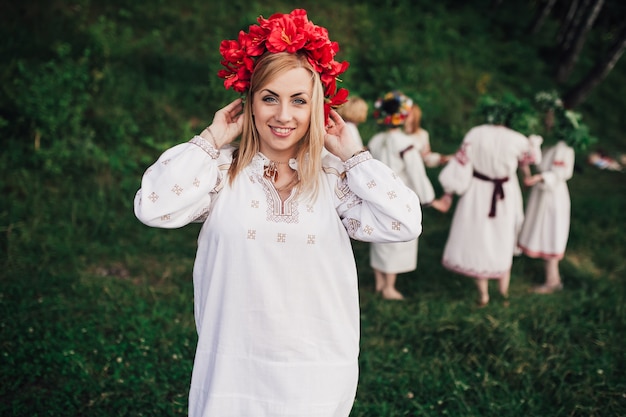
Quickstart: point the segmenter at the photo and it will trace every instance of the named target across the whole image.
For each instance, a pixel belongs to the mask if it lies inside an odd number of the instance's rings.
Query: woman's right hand
[[[208,127],[204,129],[200,136],[208,140],[213,143],[218,150],[234,140],[241,134],[243,125],[243,106],[242,99],[238,98],[215,113],[212,124]]]
[[[431,202],[431,207],[432,207],[439,211],[443,213],[447,213],[449,210],[452,204],[453,198],[452,199],[452,194],[446,192],[443,196],[438,199],[433,200],[432,204]]]
[[[524,178],[524,185],[528,187],[534,186],[536,184],[542,181],[544,179],[543,178],[541,174],[535,174]]]

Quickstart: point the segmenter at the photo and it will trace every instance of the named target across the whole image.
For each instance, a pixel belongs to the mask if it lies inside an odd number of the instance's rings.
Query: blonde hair
[[[337,111],[340,115],[345,121],[350,122],[357,124],[361,123],[366,121],[367,117],[368,109],[368,105],[366,101],[360,97],[351,97],[344,105],[340,107]]]
[[[414,133],[418,132],[421,128],[421,124],[422,112],[421,108],[416,104],[414,103],[410,111],[413,117],[410,123],[405,123],[405,133]]]
[[[319,74],[313,68],[304,54],[279,53],[267,53],[257,60],[250,82],[250,87],[246,94],[246,103],[244,107],[244,120],[242,134],[239,146],[233,155],[233,161],[229,169],[229,184],[232,184],[236,176],[248,165],[259,151],[260,138],[254,123],[252,112],[252,105],[255,93],[259,91],[269,83],[289,70],[303,68],[311,73],[312,86],[310,126],[308,130],[300,141],[296,155],[296,159],[298,163],[299,193],[315,198],[319,188],[319,174],[321,170],[321,157],[324,144],[324,137],[326,133],[324,126],[324,93]]]

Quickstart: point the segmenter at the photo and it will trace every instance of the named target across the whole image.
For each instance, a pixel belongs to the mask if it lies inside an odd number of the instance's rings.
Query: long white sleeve
[[[422,215],[419,198],[392,170],[383,163],[372,158],[368,151],[346,162],[345,176],[340,173],[331,180],[336,181],[335,190],[336,209],[350,236],[354,239],[371,242],[391,242],[408,241],[416,238],[421,234],[422,226]]]
[[[177,228],[198,220],[207,214],[216,191],[222,185],[223,173],[219,170],[220,163],[227,163],[231,153],[223,151],[219,153],[209,143],[197,135],[191,141],[177,145],[165,151],[153,165],[147,169],[142,178],[141,187],[136,194],[134,202],[135,215],[140,221],[149,226],[165,228]]]

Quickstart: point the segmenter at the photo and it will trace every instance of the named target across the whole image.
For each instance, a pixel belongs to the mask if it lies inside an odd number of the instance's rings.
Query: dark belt
[[[496,213],[496,205],[497,199],[505,199],[504,190],[502,184],[508,181],[509,177],[493,179],[479,172],[474,170],[472,175],[477,178],[485,181],[489,181],[494,183],[494,190],[492,196],[491,206],[489,214],[489,217],[495,217]]]

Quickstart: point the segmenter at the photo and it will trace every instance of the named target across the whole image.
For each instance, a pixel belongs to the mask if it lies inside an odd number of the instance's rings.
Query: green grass
[[[1,52],[7,58],[0,68],[0,130],[4,150],[0,154],[0,374],[0,416],[185,416],[196,339],[191,274],[199,225],[173,230],[156,230],[142,225],[133,216],[132,201],[143,170],[167,147],[183,141],[209,123],[214,111],[234,97],[217,79],[219,39],[232,38],[258,15],[293,9],[291,2],[153,2],[80,2],[29,2],[7,8],[0,18]],[[425,209],[417,271],[399,276],[398,287],[408,298],[403,302],[386,302],[375,295],[367,243],[353,242],[360,280],[362,334],[358,393],[352,416],[626,416],[626,356],[623,339],[626,332],[626,222],[626,184],[623,173],[600,171],[588,166],[580,153],[577,170],[569,184],[572,197],[572,225],[566,256],[561,265],[566,290],[550,296],[529,295],[528,288],[544,279],[542,262],[520,256],[514,260],[509,308],[496,295],[485,309],[476,309],[473,281],[447,271],[439,263],[452,216]],[[305,5],[312,20],[328,27],[351,65],[343,83],[371,102],[388,88],[401,88],[421,103],[434,149],[452,153],[473,121],[471,112],[478,93],[510,91],[525,97],[552,86],[550,63],[541,59],[549,51],[554,29],[549,23],[535,39],[522,34],[534,3],[518,0],[493,11],[490,0],[434,2],[403,0],[349,4],[322,0]],[[626,152],[625,120],[626,70],[622,61],[579,109],[603,148],[614,154]],[[593,35],[577,70],[579,76],[592,63],[602,36]],[[370,119],[361,131],[367,140],[377,129]],[[428,171],[438,192],[437,169]]]

